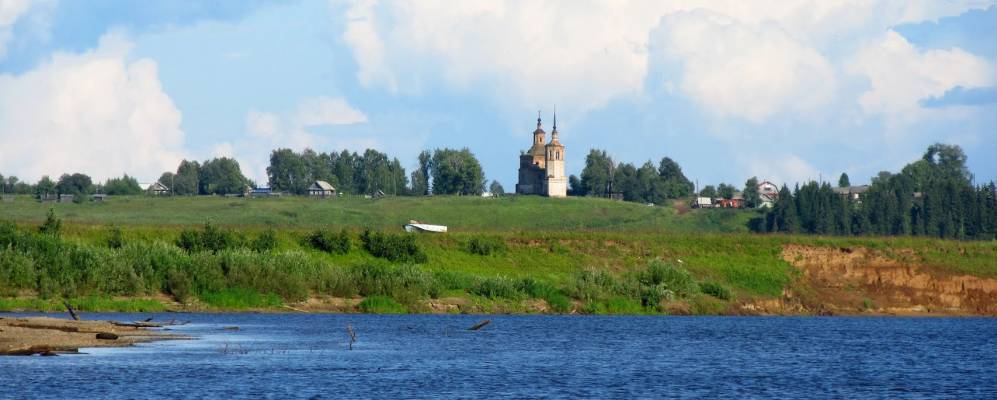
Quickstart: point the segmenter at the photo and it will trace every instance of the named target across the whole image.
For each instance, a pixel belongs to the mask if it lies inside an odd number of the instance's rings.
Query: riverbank
[[[573,199],[564,203],[526,197],[517,199],[387,199],[398,203],[324,202],[308,199],[289,201],[203,199],[222,208],[218,215],[230,216],[230,208],[251,207],[255,216],[202,224],[154,225],[149,218],[166,216],[161,210],[150,212],[142,224],[114,226],[82,222],[132,207],[131,201],[144,205],[181,203],[193,205],[202,199],[123,199],[105,204],[66,205],[47,222],[32,222],[14,213],[16,223],[0,223],[0,311],[60,311],[62,298],[84,311],[276,311],[397,313],[780,315],[997,315],[997,242],[969,242],[903,237],[833,237],[697,232],[677,221],[704,221],[704,230],[726,225],[709,219],[728,214],[699,209],[679,216],[677,208],[638,206],[595,199]],[[498,216],[510,214],[516,222],[548,205],[579,220],[584,208],[606,216],[593,219],[609,224],[630,212],[658,214],[660,227],[637,224],[595,228],[544,230],[526,221],[518,230]],[[499,221],[491,230],[464,230],[458,226],[446,235],[411,235],[386,222],[401,217],[392,213],[392,204],[416,210],[420,204],[453,219],[475,213],[477,229],[485,229],[489,208]],[[252,225],[259,218],[289,215],[350,214],[361,211],[371,219],[384,229],[368,229],[350,225],[271,227]],[[200,214],[176,210],[182,222]],[[552,224],[558,219],[548,216],[540,224]],[[455,206],[447,215],[440,205]]]
[[[80,348],[107,347],[123,347],[149,341],[182,339],[182,336],[164,332],[154,331],[132,324],[109,321],[79,321],[46,317],[26,317],[20,318],[0,317],[0,355],[53,355],[71,353],[78,353]]]

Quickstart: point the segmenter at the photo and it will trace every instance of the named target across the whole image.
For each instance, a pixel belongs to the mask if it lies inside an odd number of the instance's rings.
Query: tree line
[[[409,175],[397,158],[391,158],[386,154],[369,148],[361,154],[344,150],[340,152],[317,153],[309,148],[299,153],[287,148],[274,150],[271,154],[267,174],[272,189],[297,194],[306,194],[309,186],[316,180],[323,180],[334,186],[339,193],[362,194],[371,195],[380,192],[391,195],[426,195],[430,194],[455,195],[479,195],[484,191],[486,182],[481,164],[470,150],[437,149],[432,152],[424,150],[418,157],[419,167]]]
[[[624,201],[661,204],[664,200],[691,196],[695,186],[683,173],[679,164],[667,157],[661,159],[657,167],[649,160],[638,168],[632,164],[623,162],[617,163],[603,150],[592,149],[586,157],[585,165],[580,178],[573,175],[569,177],[569,195],[586,196],[609,197],[613,195],[621,196]]]
[[[241,193],[252,181],[244,177],[236,160],[222,157],[208,160],[202,162],[182,160],[175,172],[164,172],[158,181],[171,189],[175,194],[184,195],[200,194],[204,195]],[[79,173],[63,174],[55,182],[48,176],[43,176],[36,184],[28,184],[13,176],[5,178],[0,174],[0,182],[4,182],[0,187],[4,193],[17,194],[32,194],[40,196],[61,195],[75,195],[74,200],[79,201],[85,196],[97,193],[112,195],[135,195],[143,193],[143,189],[137,179],[126,174],[121,177],[110,178],[102,183],[95,183],[88,174]]]
[[[929,147],[921,159],[907,165],[898,173],[881,172],[874,178],[866,191],[855,200],[836,192],[829,183],[808,182],[791,190],[784,185],[781,189],[775,206],[763,215],[752,220],[749,225],[753,231],[842,235],[924,236],[959,239],[997,239],[997,185],[992,182],[978,186],[972,185],[972,176],[966,165],[966,155],[959,146],[936,144]],[[839,186],[846,187],[851,184],[846,174],[839,179]]]

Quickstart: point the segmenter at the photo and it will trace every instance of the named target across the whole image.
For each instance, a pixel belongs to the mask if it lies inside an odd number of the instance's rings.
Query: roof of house
[[[154,182],[152,183],[139,183],[140,188],[144,191],[152,190],[159,191],[169,191],[169,188],[160,182]]]
[[[318,180],[313,183],[309,189],[310,190],[334,191],[335,189],[332,185],[325,181],[319,180]]]
[[[869,190],[869,185],[859,185],[861,186],[836,187],[832,188],[834,192],[843,195],[856,194],[860,194],[865,192]]]

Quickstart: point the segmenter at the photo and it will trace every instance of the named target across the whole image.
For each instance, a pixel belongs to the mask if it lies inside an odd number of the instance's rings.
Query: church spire
[[[553,110],[553,120],[552,135],[554,135],[557,133],[556,114],[556,105],[554,105]]]
[[[537,129],[540,129],[541,127],[541,111],[539,110],[538,109],[537,127]]]

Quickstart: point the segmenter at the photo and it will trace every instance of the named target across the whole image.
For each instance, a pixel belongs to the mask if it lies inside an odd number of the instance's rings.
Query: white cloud
[[[348,10],[343,40],[352,50],[358,66],[357,77],[364,86],[383,88],[394,94],[416,95],[442,87],[463,94],[484,95],[517,112],[557,103],[567,116],[601,107],[617,97],[642,97],[650,70],[664,59],[680,67],[666,71],[663,81],[649,82],[652,86],[674,88],[717,115],[761,121],[786,112],[806,116],[831,104],[853,104],[850,93],[841,93],[843,65],[863,41],[879,35],[896,24],[957,15],[971,8],[985,7],[993,1],[875,0],[746,1],[738,0],[623,1],[611,0],[454,2],[443,0],[400,0],[394,1],[356,0]]]
[[[301,126],[345,125],[350,124],[362,123],[367,121],[366,115],[348,104],[343,98],[331,98],[323,96],[308,99],[301,103],[295,118],[295,122]]]
[[[780,186],[784,184],[792,187],[797,183],[820,179],[822,174],[818,169],[796,154],[779,154],[775,155],[762,153],[755,157],[738,157],[738,163],[746,173],[746,176],[755,176],[762,180],[768,180]],[[832,177],[824,175],[823,180],[828,180]]]
[[[337,140],[330,136],[314,132],[313,128],[359,124],[368,122],[366,115],[352,106],[344,99],[340,97],[333,98],[324,96],[302,99],[294,111],[283,115],[265,111],[251,110],[246,115],[245,128],[250,137],[232,142],[223,142],[216,145],[212,152],[217,156],[224,156],[237,158],[244,171],[248,171],[249,177],[261,184],[266,182],[266,169],[271,151],[278,148],[290,148],[296,151],[300,151],[306,148],[319,149],[335,144],[338,148],[355,150],[377,147],[377,140],[353,137]]]
[[[275,114],[267,112],[262,112],[255,110],[250,110],[247,115],[245,124],[248,133],[255,137],[270,139],[274,138],[280,131],[280,125],[279,117]]]
[[[640,93],[646,71],[646,38],[649,26],[656,20],[656,16],[642,13],[633,7],[621,7],[615,2],[595,1],[559,2],[496,2],[396,1],[381,3],[358,0],[348,12],[348,20],[343,39],[351,48],[359,66],[358,77],[362,84],[402,93],[421,93],[438,80],[446,86],[463,93],[477,92],[502,99],[501,104],[516,104],[516,109],[530,109],[555,103],[567,113],[599,107],[614,97]]]
[[[13,26],[24,16],[25,16],[32,7],[35,2],[28,0],[0,0],[0,58],[6,53],[6,46],[12,37]]]
[[[101,38],[98,48],[81,54],[58,53],[35,69],[20,75],[0,75],[0,170],[32,181],[45,174],[55,176],[67,172],[84,172],[99,180],[127,173],[142,179],[155,179],[161,172],[174,169],[182,156],[184,135],[180,127],[181,113],[162,89],[155,61],[150,59],[128,60],[131,43],[118,34],[109,34]]]
[[[829,62],[816,50],[795,40],[782,28],[773,24],[750,26],[723,15],[705,11],[677,13],[663,19],[658,30],[652,33],[652,46],[657,56],[680,65],[677,70],[680,90],[712,114],[736,116],[759,122],[782,110],[811,111],[829,103],[833,96],[836,84],[835,71]]]
[[[941,96],[948,90],[958,86],[969,88],[992,85],[994,81],[994,68],[985,60],[958,48],[937,50],[920,50],[899,34],[891,30],[881,38],[868,44],[856,54],[849,67],[850,72],[866,77],[869,82],[869,89],[860,94],[857,101],[865,112],[872,114],[881,114],[903,117],[920,110],[919,101],[928,97]]]

